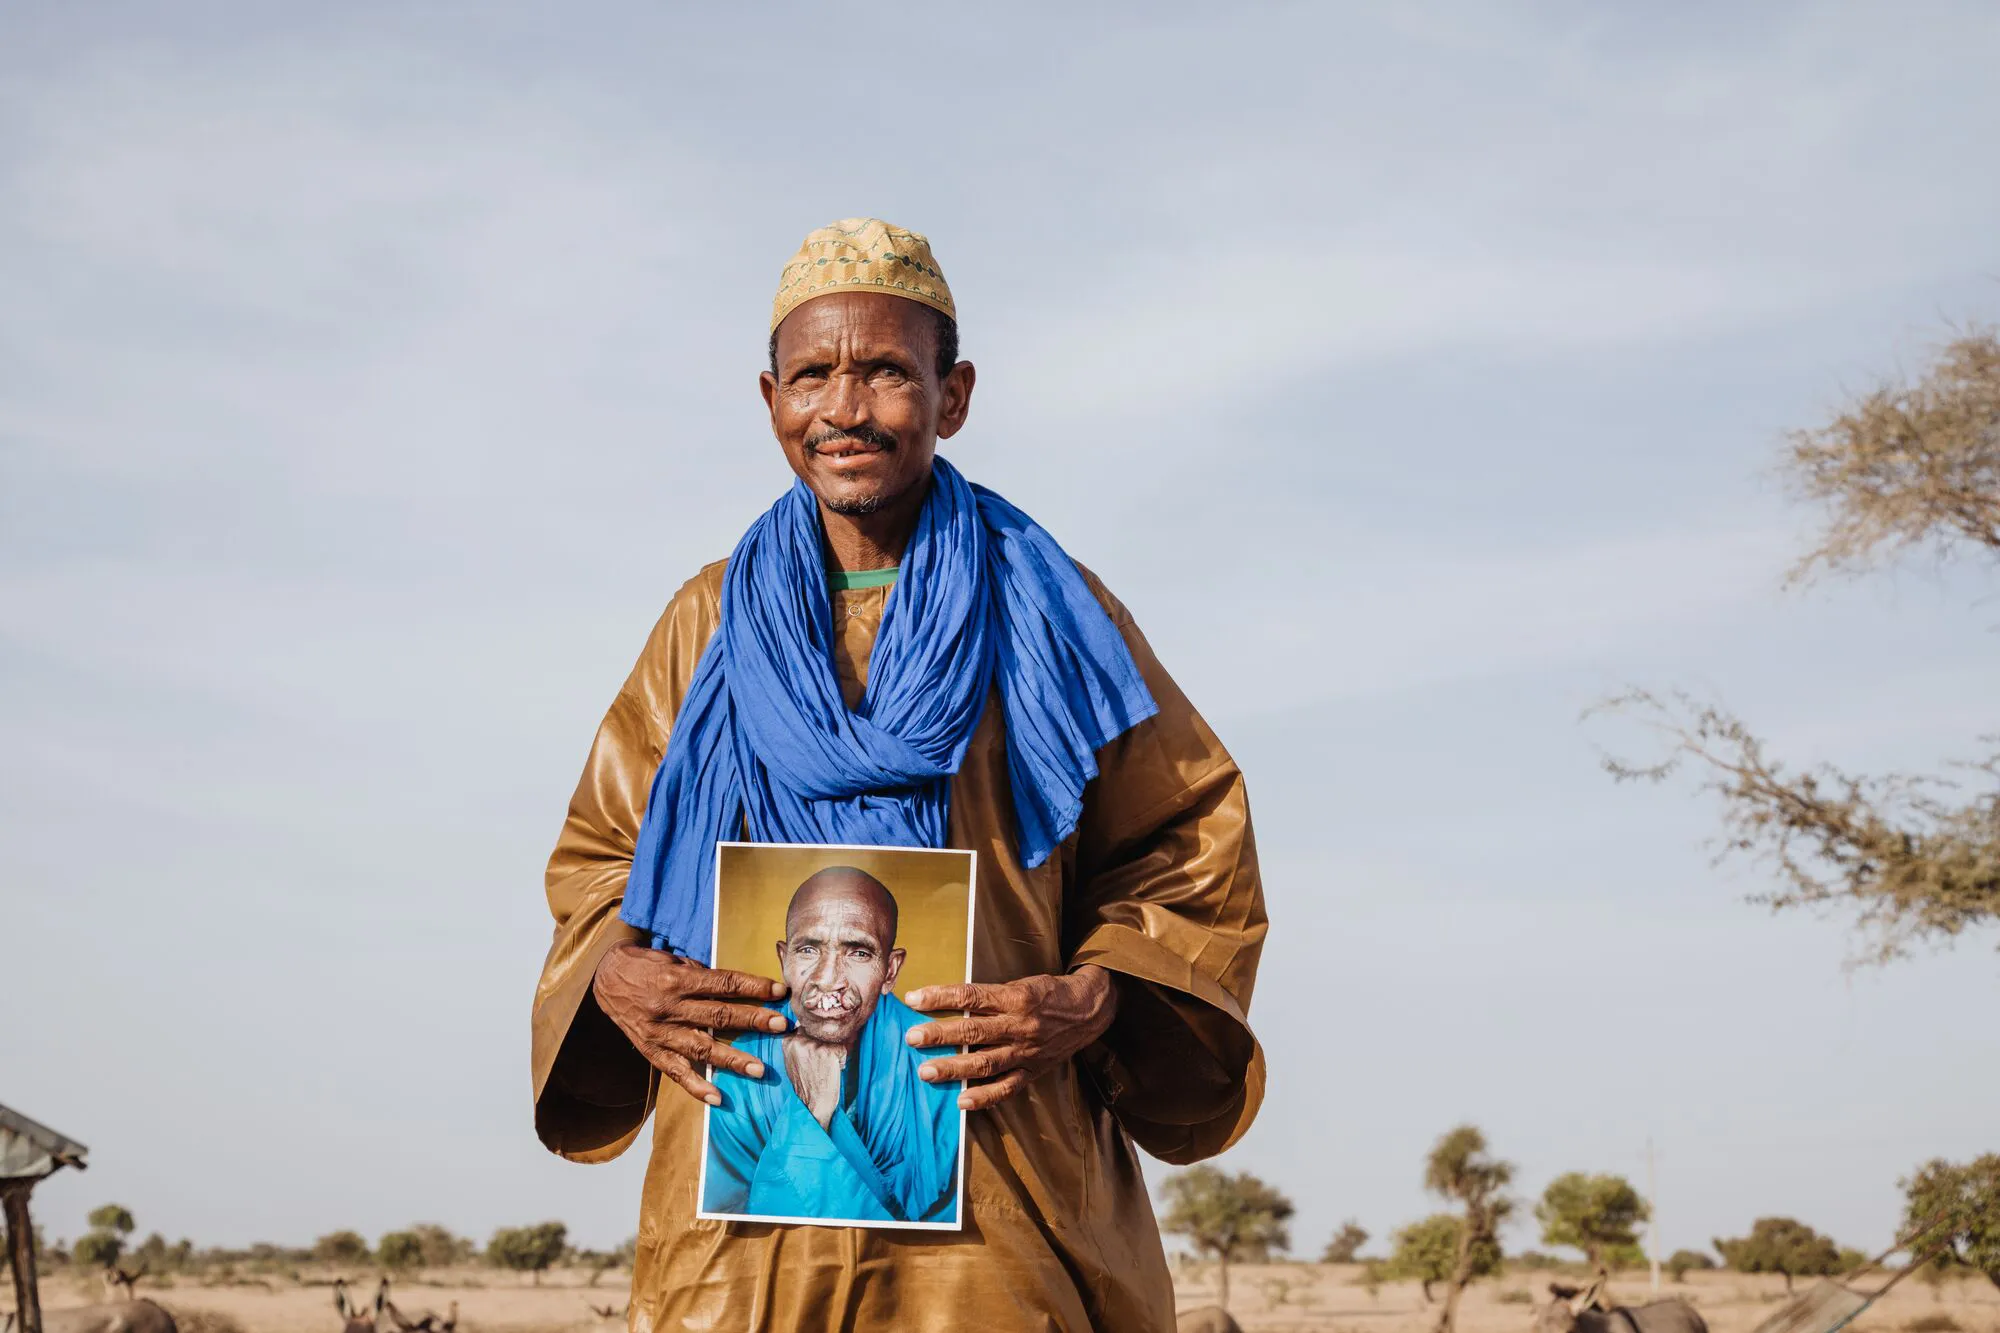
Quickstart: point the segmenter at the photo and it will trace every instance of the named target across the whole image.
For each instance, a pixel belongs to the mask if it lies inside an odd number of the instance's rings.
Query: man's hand
[[[1117,992],[1112,972],[1095,965],[1085,965],[1064,976],[1037,976],[1002,984],[933,985],[910,992],[904,1002],[921,1011],[965,1010],[967,1017],[928,1022],[909,1031],[907,1040],[915,1047],[962,1046],[979,1048],[964,1054],[928,1061],[920,1067],[919,1076],[930,1082],[969,1081],[957,1100],[960,1108],[975,1110],[994,1105],[1016,1094],[1034,1078],[1062,1064],[1102,1035],[1116,1014]]]
[[[628,944],[616,946],[600,961],[593,978],[593,993],[598,1005],[649,1062],[696,1099],[720,1106],[720,1092],[698,1072],[703,1063],[729,1069],[754,1079],[763,1078],[764,1065],[746,1053],[710,1036],[707,1030],[784,1032],[788,1025],[783,1015],[762,1007],[760,1002],[786,996],[784,984],[746,973],[706,968],[661,950]]]

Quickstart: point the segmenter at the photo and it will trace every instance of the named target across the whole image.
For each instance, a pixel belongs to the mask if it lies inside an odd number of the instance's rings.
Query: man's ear
[[[970,361],[960,361],[947,374],[943,382],[939,421],[936,431],[938,439],[949,439],[962,428],[969,413],[971,398],[976,379],[976,370]]]
[[[776,942],[775,949],[781,977],[786,959],[786,941],[782,939]]]
[[[892,990],[906,958],[906,951],[901,948],[894,948],[888,955],[884,988]]]
[[[776,396],[778,388],[776,377],[770,371],[760,372],[759,379],[760,391],[767,409],[775,435],[777,430],[776,417]]]

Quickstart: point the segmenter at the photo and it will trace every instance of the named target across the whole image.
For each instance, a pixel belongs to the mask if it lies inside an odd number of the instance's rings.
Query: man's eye
[[[799,945],[794,951],[800,954],[807,956],[813,955],[816,951],[815,947],[808,945]]]

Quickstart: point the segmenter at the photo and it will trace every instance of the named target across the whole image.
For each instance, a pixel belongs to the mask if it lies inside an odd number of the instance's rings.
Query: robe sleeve
[[[536,1131],[543,1144],[563,1157],[586,1162],[610,1160],[631,1144],[655,1103],[659,1076],[596,1005],[591,985],[598,962],[616,944],[642,941],[644,935],[618,918],[651,782],[665,749],[669,728],[717,616],[713,582],[706,571],[681,589],[667,608],[598,730],[546,872],[546,894],[556,927],[533,1004],[531,1059]]]
[[[1123,607],[1101,590],[1161,711],[1108,745],[1099,755],[1100,773],[1088,789],[1074,844],[1074,888],[1065,907],[1070,966],[1096,963],[1125,977],[1114,1025],[1081,1059],[1114,1113],[1137,1144],[1164,1161],[1181,1164],[1213,1156],[1236,1142],[1250,1126],[1263,1097],[1264,1056],[1246,1020],[1267,921],[1244,779],[1231,757],[1161,665]]]

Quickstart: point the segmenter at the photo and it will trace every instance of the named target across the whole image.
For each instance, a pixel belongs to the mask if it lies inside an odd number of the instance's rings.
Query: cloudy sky
[[[1925,1158],[2000,1149],[2000,964],[1989,936],[1887,971],[1849,972],[1846,926],[1748,907],[1755,871],[1709,865],[1713,811],[1686,789],[1613,786],[1598,753],[1636,738],[1578,715],[1625,683],[1694,688],[1750,715],[1787,755],[1859,766],[1932,765],[1996,726],[1992,583],[1947,569],[1780,592],[1811,523],[1770,478],[1774,442],[1883,374],[1919,365],[1947,322],[2000,315],[2000,178],[1981,168],[2000,129],[2000,12],[1978,2],[1905,5],[1062,6],[856,12],[768,5],[8,5],[0,23],[0,1099],[91,1144],[92,1166],[37,1195],[54,1234],[114,1198],[151,1228],[221,1244],[437,1219],[467,1232],[555,1216],[598,1245],[634,1232],[640,1160],[582,1169],[543,1154],[529,1124],[526,1010],[548,929],[539,876],[592,731],[665,599],[787,483],[753,388],[777,269],[811,226],[868,213],[929,233],[952,281],[981,388],[952,458],[1035,514],[1120,593],[1249,773],[1274,923],[1253,1015],[1273,1065],[1264,1115],[1223,1164],[1268,1176],[1296,1198],[1301,1252],[1351,1215],[1378,1234],[1424,1213],[1420,1156],[1453,1123],[1479,1122],[1531,1192],[1570,1168],[1634,1174],[1654,1140],[1669,1249],[1789,1213],[1864,1247],[1891,1234],[1900,1176]]]

